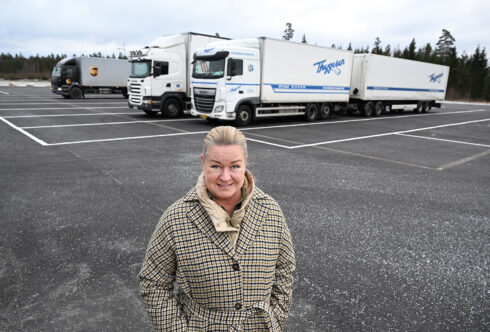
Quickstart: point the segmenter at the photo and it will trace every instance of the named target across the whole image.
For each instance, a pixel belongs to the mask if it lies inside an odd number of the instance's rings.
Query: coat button
[[[240,269],[239,264],[238,263],[234,263],[232,266],[233,270],[235,271],[239,271]]]
[[[240,310],[242,308],[242,304],[241,303],[237,303],[236,305],[235,303],[235,308],[236,310]]]

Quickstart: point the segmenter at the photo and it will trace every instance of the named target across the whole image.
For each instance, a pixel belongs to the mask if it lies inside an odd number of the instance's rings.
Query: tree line
[[[0,78],[9,79],[31,79],[50,80],[52,71],[56,64],[63,59],[69,57],[65,54],[58,54],[54,55],[53,53],[47,56],[41,56],[37,55],[35,56],[25,57],[21,54],[12,55],[9,53],[0,53]],[[100,52],[89,54],[86,56],[97,57],[116,58],[115,53],[110,56],[105,56]],[[127,57],[121,53],[116,57],[119,59],[127,59]],[[81,56],[85,56],[83,53]]]
[[[473,54],[469,55],[465,52],[458,56],[455,44],[455,39],[448,30],[444,29],[435,46],[429,43],[417,48],[415,37],[403,50],[399,48],[392,49],[389,44],[383,47],[380,38],[376,37],[372,49],[368,46],[354,49],[350,42],[347,48],[355,53],[370,53],[440,64],[450,66],[450,71],[446,98],[452,100],[490,101],[490,70],[486,50],[477,46]],[[6,79],[50,79],[52,70],[56,63],[67,57],[67,54],[42,56],[37,55],[26,58],[20,53],[15,55],[0,53],[0,77]],[[294,32],[291,23],[287,23],[283,38],[287,40],[292,39]],[[104,57],[100,52],[87,55],[95,57]],[[122,59],[128,58],[120,52],[117,58]],[[303,35],[302,42],[307,43],[306,36]],[[343,47],[332,44],[332,48],[341,48]],[[108,58],[116,58],[116,54],[110,56],[104,56]]]

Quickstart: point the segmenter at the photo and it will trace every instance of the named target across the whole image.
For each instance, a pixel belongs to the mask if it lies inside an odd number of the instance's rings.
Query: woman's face
[[[241,197],[241,189],[244,183],[246,164],[247,161],[241,146],[237,145],[213,145],[208,150],[204,160],[201,154],[202,165],[204,174],[205,185],[214,198],[219,203],[237,204]]]

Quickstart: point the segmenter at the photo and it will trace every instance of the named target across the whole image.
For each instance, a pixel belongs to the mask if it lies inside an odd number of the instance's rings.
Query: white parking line
[[[49,144],[31,134],[24,130],[16,126],[7,120],[6,120],[2,117],[0,117],[1,122],[2,121],[14,129],[20,132],[43,146],[45,146],[49,145]]]
[[[98,123],[77,124],[57,125],[34,126],[26,127],[21,127],[19,128],[25,129],[29,129],[52,128],[75,127],[91,126],[114,125],[142,123],[148,123],[171,122],[194,121],[199,121],[200,119],[195,118],[197,119],[177,119],[157,120],[153,120],[131,121],[116,122]],[[116,114],[114,113],[108,113],[111,114]]]
[[[349,138],[329,141],[306,144],[289,147],[287,149],[295,149],[307,147],[337,143],[366,139],[386,136],[393,135],[404,134],[406,133],[420,131],[446,127],[463,125],[466,124],[482,122],[486,121],[490,121],[490,117],[489,119],[485,119],[468,121],[456,123],[441,125],[421,128],[402,131],[391,132],[380,134],[371,135],[356,137]]]
[[[113,104],[114,105],[118,105],[127,106],[127,102],[90,102],[88,101],[83,103],[83,105],[78,105],[82,107],[84,106],[87,107],[86,104],[105,105],[109,105]],[[14,102],[8,101],[10,102],[4,102],[0,99],[0,104],[1,106],[12,105],[40,105],[40,103],[20,103]],[[46,105],[55,104],[55,105],[64,104],[63,102],[59,101],[55,102],[42,102],[42,105]],[[17,108],[13,108],[14,111]]]
[[[470,145],[474,146],[489,147],[490,149],[490,145],[484,144],[475,143],[460,141],[444,139],[439,138],[422,136],[405,134],[395,134],[401,136],[412,137],[416,138],[434,140],[441,141],[453,143]]]
[[[116,112],[112,113],[89,113],[69,114],[57,114],[37,115],[30,115],[10,116],[4,116],[3,118],[29,118],[48,117],[62,117],[83,116],[89,116],[110,115],[119,115],[124,114],[129,115],[135,113],[121,112]]]
[[[108,107],[100,106],[96,106],[92,107],[88,106],[82,106],[78,107],[60,107],[56,108],[52,107],[46,108],[0,108],[0,111],[13,111],[11,110],[20,111],[25,111],[50,110],[60,110],[81,109],[113,109],[120,108],[122,107],[114,106],[106,106]]]
[[[7,95],[11,95],[9,93],[2,91],[0,91],[0,93]]]

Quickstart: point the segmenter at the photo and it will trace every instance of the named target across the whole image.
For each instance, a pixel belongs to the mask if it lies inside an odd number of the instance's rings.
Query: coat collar
[[[267,211],[264,207],[262,202],[267,199],[267,195],[261,190],[256,187],[254,187],[251,199],[247,205],[242,222],[236,249],[233,248],[228,235],[224,232],[217,232],[213,223],[206,210],[200,203],[196,188],[194,186],[183,198],[184,202],[193,203],[187,213],[190,220],[195,223],[199,230],[204,234],[216,245],[233,258],[237,260],[247,249],[254,239],[256,234],[260,228],[262,223],[267,218]]]

